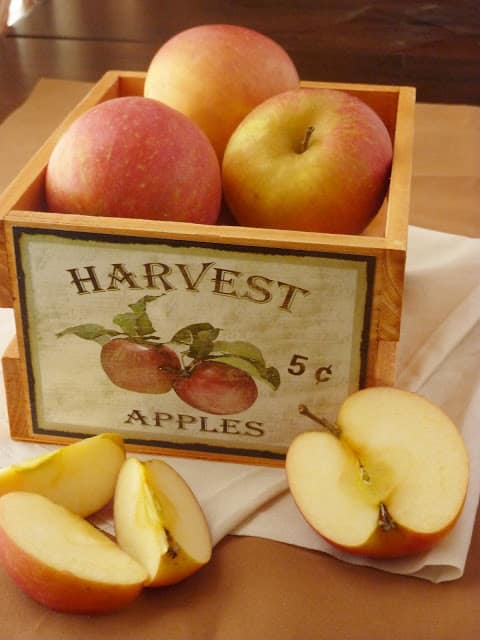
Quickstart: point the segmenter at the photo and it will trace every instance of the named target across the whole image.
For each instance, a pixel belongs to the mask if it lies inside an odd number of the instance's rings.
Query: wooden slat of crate
[[[44,144],[0,198],[0,306],[15,306],[19,346],[11,345],[3,360],[11,426],[18,438],[39,439],[32,436],[29,415],[28,387],[26,377],[21,311],[14,298],[16,290],[14,252],[10,250],[10,267],[6,253],[6,231],[16,224],[47,229],[51,228],[83,231],[91,229],[98,233],[132,236],[136,234],[154,238],[164,237],[244,246],[275,247],[375,257],[376,264],[373,291],[366,379],[366,385],[393,384],[395,375],[395,351],[399,336],[407,237],[412,159],[415,91],[407,87],[360,85],[308,82],[303,85],[337,88],[348,91],[362,98],[376,110],[385,122],[393,141],[394,153],[389,191],[379,213],[362,235],[320,234],[274,230],[251,229],[237,226],[207,225],[108,218],[46,213],[43,187],[46,168],[50,154],[59,137],[74,119],[100,101],[124,95],[142,95],[145,72],[111,71],[102,78]],[[60,442],[62,438],[45,436],[44,441]]]

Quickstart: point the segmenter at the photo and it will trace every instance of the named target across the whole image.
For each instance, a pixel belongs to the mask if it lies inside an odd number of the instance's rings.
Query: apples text
[[[183,431],[193,429],[199,432],[220,434],[249,436],[258,438],[264,435],[263,423],[251,420],[245,422],[241,421],[243,420],[221,417],[213,425],[211,417],[203,416],[194,416],[187,414],[172,414],[165,412],[156,411],[150,416],[145,415],[140,409],[134,409],[128,414],[125,424],[139,424],[143,426],[166,427],[174,426],[178,430]]]

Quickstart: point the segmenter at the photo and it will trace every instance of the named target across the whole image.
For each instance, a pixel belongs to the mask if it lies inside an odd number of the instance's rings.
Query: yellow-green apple
[[[47,168],[45,186],[47,205],[51,212],[181,221],[210,224],[215,223],[219,214],[221,201],[221,181],[219,164],[213,148],[205,135],[196,124],[179,112],[157,101],[139,96],[113,98],[92,107],[75,120],[60,138],[51,155]]]
[[[245,371],[229,364],[213,360],[204,360],[198,362],[190,369],[182,371],[173,382],[173,387],[178,396],[185,402],[191,406],[202,411],[214,414],[232,414],[246,410],[256,401],[258,393],[257,386],[251,375]]]
[[[125,449],[122,437],[114,433],[106,433],[87,438],[26,461],[15,464],[0,470],[0,495],[15,491],[33,492],[42,495],[80,515],[86,517],[101,509],[113,498],[118,473],[125,459]]]
[[[115,338],[103,344],[101,352],[101,365],[112,382],[121,388],[142,393],[154,393],[159,394],[168,392],[172,388],[172,383],[181,370],[180,360],[175,352],[169,346],[138,338]]]
[[[295,437],[287,452],[286,471],[291,494],[306,521],[326,539],[339,548],[356,554],[380,558],[399,557],[427,551],[450,531],[460,514],[465,500],[469,476],[468,454],[460,433],[452,421],[439,407],[417,394],[394,388],[372,387],[353,393],[340,407],[335,426],[322,421],[326,429],[305,432]],[[314,418],[307,408],[301,406],[301,411]]]
[[[182,112],[198,124],[207,135],[221,160],[227,142],[237,125],[251,109],[273,95],[299,87],[299,76],[293,61],[282,46],[268,37],[254,30],[239,26],[224,24],[208,24],[193,27],[175,35],[160,48],[151,61],[146,76],[144,95],[161,101]]]
[[[102,613],[116,610],[129,604],[140,592],[147,576],[144,568],[124,552],[105,534],[76,514],[40,495],[27,492],[13,492],[0,497],[0,558],[10,576],[23,591],[38,602],[58,611],[73,613]]]
[[[144,566],[148,573],[148,578],[145,584],[152,587],[176,583],[191,575],[207,563],[211,556],[211,541],[209,529],[200,505],[185,480],[168,464],[160,460],[141,461],[132,457],[126,460],[120,472],[115,493],[114,506],[114,522],[117,541],[120,547]]]
[[[321,88],[301,88],[274,96],[251,111],[239,125],[229,140],[223,159],[222,172],[224,196],[230,210],[240,225],[249,226],[331,233],[355,234],[361,232],[378,210],[387,192],[392,159],[392,143],[385,124],[373,110],[357,97],[340,90]]]

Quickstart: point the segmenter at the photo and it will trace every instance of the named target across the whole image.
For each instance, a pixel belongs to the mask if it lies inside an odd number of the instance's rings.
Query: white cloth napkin
[[[464,510],[453,531],[430,552],[410,558],[391,561],[376,561],[343,553],[328,544],[305,523],[288,492],[283,469],[264,468],[256,466],[169,457],[165,459],[181,473],[193,489],[205,511],[215,544],[228,533],[261,537],[318,550],[332,555],[343,561],[375,567],[385,571],[409,575],[435,582],[453,580],[462,576],[469,548],[480,492],[480,441],[475,433],[476,423],[480,418],[480,371],[479,364],[480,326],[480,240],[410,227],[401,339],[398,352],[398,386],[419,392],[439,405],[454,420],[461,430],[469,452],[471,468],[471,480]],[[31,457],[55,448],[47,445],[16,442],[9,439],[3,384],[0,408],[0,467]],[[2,352],[15,332],[11,310],[0,310],[0,348]],[[111,530],[111,514],[107,508],[96,517],[96,524]]]

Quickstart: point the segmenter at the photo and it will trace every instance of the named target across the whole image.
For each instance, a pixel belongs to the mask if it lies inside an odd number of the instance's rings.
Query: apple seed
[[[371,482],[371,478],[363,464],[362,464],[359,459],[360,474],[362,481],[366,483],[366,484],[370,484]]]
[[[167,554],[170,558],[174,559],[178,556],[179,550],[179,546],[175,542],[170,532],[167,528],[164,528],[164,529],[166,536],[168,545]]]

